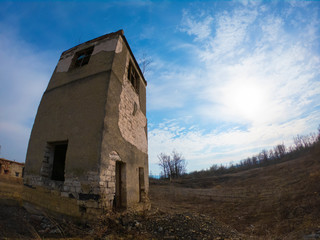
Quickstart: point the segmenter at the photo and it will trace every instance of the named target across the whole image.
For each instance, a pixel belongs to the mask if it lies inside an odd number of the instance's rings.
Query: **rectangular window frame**
[[[137,94],[139,94],[140,82],[140,77],[137,71],[132,62],[132,61],[129,62],[128,71],[128,79],[131,83]]]
[[[70,69],[74,69],[79,68],[88,64],[89,62],[94,49],[94,46],[92,46],[85,49],[79,51],[75,53]]]

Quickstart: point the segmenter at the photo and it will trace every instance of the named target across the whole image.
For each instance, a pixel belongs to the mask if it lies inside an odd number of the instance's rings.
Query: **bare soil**
[[[89,222],[79,225],[64,219],[57,219],[43,212],[29,212],[20,206],[19,192],[21,188],[21,182],[7,181],[1,178],[0,185],[0,239],[320,239],[320,148],[298,159],[270,166],[227,175],[198,178],[187,178],[171,181],[150,179],[150,197],[152,205],[151,211],[136,213],[125,212],[119,213],[110,213],[93,222]],[[4,189],[12,189],[13,193],[9,191]]]

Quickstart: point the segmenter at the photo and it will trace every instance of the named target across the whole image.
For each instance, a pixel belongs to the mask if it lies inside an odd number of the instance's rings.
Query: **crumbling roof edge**
[[[0,158],[0,160],[9,162],[14,163],[20,165],[25,165],[25,163],[22,163],[10,160],[4,158]]]
[[[119,30],[115,32],[109,33],[98,37],[87,41],[79,44],[69,49],[64,51],[61,55],[62,55],[68,52],[74,50],[72,49],[76,48],[81,45],[88,44],[98,41],[99,41],[103,39],[113,37],[119,35],[123,35],[124,33],[123,29]]]
[[[99,41],[106,38],[110,38],[116,36],[122,36],[123,39],[134,61],[136,66],[137,66],[139,72],[142,77],[145,84],[147,85],[147,81],[146,81],[138,63],[127,41],[125,36],[124,35],[124,30],[121,29],[115,32],[109,33],[93,39],[77,45],[65,51],[61,54],[61,56],[71,51],[81,45],[85,44],[89,44],[94,42]]]

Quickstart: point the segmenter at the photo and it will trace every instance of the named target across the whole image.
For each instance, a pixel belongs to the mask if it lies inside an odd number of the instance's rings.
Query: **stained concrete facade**
[[[121,209],[128,208],[136,210],[144,209],[149,206],[148,197],[148,157],[146,103],[146,81],[132,53],[122,30],[99,37],[63,52],[41,100],[30,137],[26,159],[24,183],[24,200],[53,211],[76,217],[90,218],[112,209]]]
[[[2,158],[0,158],[0,175],[8,176],[17,178],[21,178],[23,177],[24,169],[24,163],[21,163],[17,162]]]

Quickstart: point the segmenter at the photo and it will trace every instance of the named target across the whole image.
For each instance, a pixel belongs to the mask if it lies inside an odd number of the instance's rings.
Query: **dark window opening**
[[[80,67],[85,65],[88,64],[89,61],[94,47],[91,47],[84,50],[77,52],[75,55],[73,67],[74,68]]]
[[[15,176],[18,177],[19,177],[19,172],[15,172]]]
[[[9,172],[9,170],[4,170],[4,174],[8,174]]]
[[[128,74],[128,79],[131,83],[137,93],[139,93],[139,89],[140,79],[138,74],[132,63],[132,62],[129,63]]]
[[[53,161],[52,174],[51,179],[54,180],[60,181],[64,181],[64,177],[65,163],[67,148],[68,144],[66,143],[64,144],[60,144],[54,145],[54,154]]]

